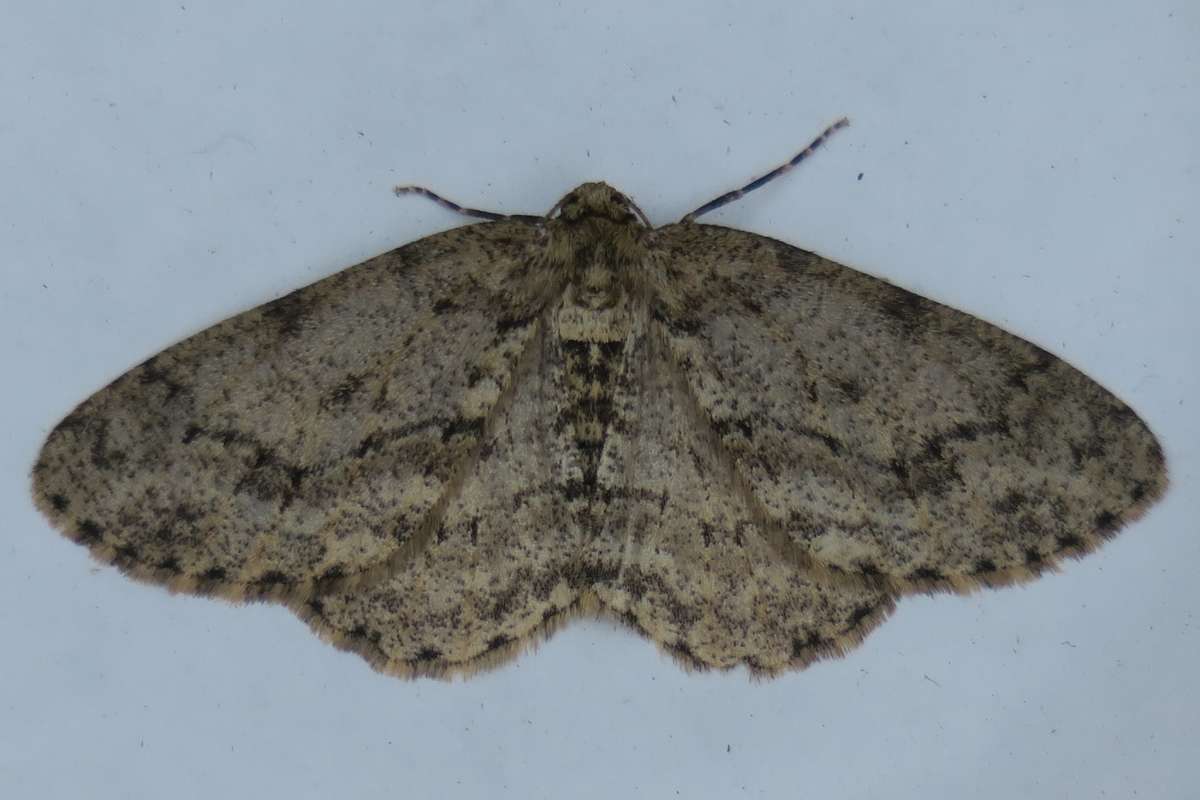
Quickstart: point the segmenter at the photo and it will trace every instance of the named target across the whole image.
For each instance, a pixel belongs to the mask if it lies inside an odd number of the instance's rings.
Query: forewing
[[[749,490],[747,501],[770,524],[783,551],[811,567],[851,573],[901,589],[1002,582],[1038,572],[1062,556],[1085,553],[1141,512],[1166,488],[1163,456],[1154,435],[1129,407],[1069,364],[993,325],[812,254],[761,236],[713,226],[677,225],[657,231],[658,250],[647,273],[657,299],[655,314],[692,396]]]
[[[622,410],[624,418],[609,443],[615,468],[606,474],[610,498],[605,533],[590,545],[600,564],[617,563],[614,573],[595,584],[602,603],[688,666],[726,668],[742,665],[757,673],[769,674],[807,664],[818,658],[841,654],[862,640],[893,608],[888,594],[868,586],[821,583],[772,549],[738,489],[732,462],[719,449],[700,411],[666,352],[667,343],[654,333],[644,338],[629,363],[642,374],[627,383],[636,388]]]
[[[511,385],[513,370],[533,337],[548,286],[537,282],[538,230],[527,222],[501,222],[456,229],[404,246],[206,329],[137,366],[81,404],[52,431],[34,467],[34,493],[40,507],[64,533],[136,577],[167,584],[176,589],[236,597],[297,595],[354,583],[420,546],[472,460],[484,432]]]

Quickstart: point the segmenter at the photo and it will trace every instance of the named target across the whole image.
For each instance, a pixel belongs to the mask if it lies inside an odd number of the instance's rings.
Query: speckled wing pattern
[[[561,356],[543,320],[514,384],[513,397],[487,434],[479,457],[470,470],[428,544],[395,573],[366,587],[314,596],[295,606],[299,612],[324,638],[360,654],[380,670],[403,675],[436,675],[476,669],[508,659],[534,633],[551,629],[579,604],[582,582],[578,567],[583,537],[560,482],[553,478],[568,446],[556,428]]]
[[[876,588],[822,582],[774,552],[737,486],[729,462],[699,416],[696,404],[671,362],[664,338],[651,327],[628,363],[643,373],[631,381],[626,423],[610,442],[622,469],[614,471],[605,529],[596,541],[597,563],[605,563],[604,551],[620,553],[606,562],[616,565],[614,573],[596,584],[596,593],[606,609],[652,639],[686,668],[723,668],[745,665],[753,674],[770,675],[845,651],[860,642],[893,609],[892,597]]]
[[[544,288],[526,276],[537,231],[520,223],[499,223],[484,229],[468,227],[439,234],[393,251],[204,330],[142,363],[77,407],[51,433],[34,468],[35,496],[40,507],[66,534],[131,575],[185,591],[235,598],[295,597],[368,580],[424,543],[477,450],[492,416],[504,402],[515,366],[531,342]]]
[[[36,504],[66,535],[139,580],[194,594],[283,602],[330,642],[363,655],[376,669],[405,676],[466,674],[502,662],[578,614],[608,616],[642,632],[686,667],[735,668],[768,675],[847,651],[884,619],[904,592],[1008,583],[1094,548],[1162,495],[1167,477],[1159,444],[1130,408],[1066,363],[987,323],[801,250],[754,234],[686,222],[652,230],[624,195],[595,182],[570,192],[547,217],[504,219],[438,234],[394,250],[200,332],[134,368],[78,406],[50,434],[32,471]]]
[[[657,317],[664,327],[672,356],[762,517],[780,554],[828,576],[857,578],[898,591],[1003,583],[1037,574],[1067,556],[1088,552],[1146,509],[1167,486],[1163,455],[1154,435],[1129,407],[1066,362],[986,322],[787,244],[749,233],[710,225],[676,225],[656,231],[659,249]]]

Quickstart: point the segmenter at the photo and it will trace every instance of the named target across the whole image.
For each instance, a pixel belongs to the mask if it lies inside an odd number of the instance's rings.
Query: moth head
[[[558,212],[558,218],[568,222],[574,222],[589,219],[601,219],[620,224],[632,224],[636,223],[651,227],[644,214],[627,196],[602,182],[583,183],[563,197],[550,212],[547,216],[552,218]]]

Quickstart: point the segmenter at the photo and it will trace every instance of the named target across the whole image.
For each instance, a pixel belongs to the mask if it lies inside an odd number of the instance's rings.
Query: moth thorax
[[[570,301],[576,305],[586,308],[599,310],[613,307],[620,302],[623,292],[614,268],[608,264],[599,262],[580,269],[571,285]]]
[[[576,283],[569,284],[557,315],[559,337],[564,340],[588,342],[612,342],[625,340],[631,328],[630,304],[623,288],[614,280],[603,287],[605,301],[602,305],[591,302],[596,296],[589,293],[586,287]]]

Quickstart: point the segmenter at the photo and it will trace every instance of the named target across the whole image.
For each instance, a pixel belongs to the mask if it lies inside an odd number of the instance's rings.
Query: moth
[[[192,594],[285,603],[326,639],[392,674],[444,676],[498,664],[578,614],[609,615],[640,631],[686,665],[773,674],[847,651],[883,620],[903,593],[994,586],[1027,579],[1098,546],[1151,505],[1167,486],[1162,449],[1145,423],[1124,403],[1060,358],[988,323],[778,240],[694,220],[800,163],[846,120],[838,121],[784,166],[657,229],[628,197],[603,183],[585,183],[564,196],[546,216],[508,216],[459,207],[424,189],[405,188],[484,221],[407,244],[202,331],[144,361],[76,407],[50,434],[32,471],[35,503],[64,534],[133,578]]]

